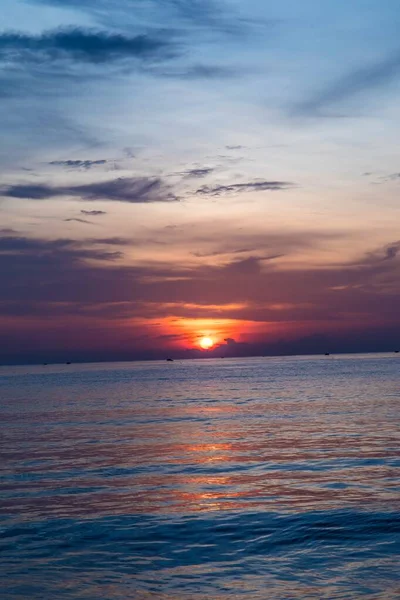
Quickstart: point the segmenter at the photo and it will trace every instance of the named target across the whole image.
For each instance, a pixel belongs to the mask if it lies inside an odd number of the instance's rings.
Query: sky
[[[0,363],[115,360],[340,352],[393,351],[400,346],[400,154],[398,141],[400,134],[400,9],[395,0],[115,0],[2,0],[0,39]],[[202,338],[210,337],[214,345],[209,351],[200,348]]]

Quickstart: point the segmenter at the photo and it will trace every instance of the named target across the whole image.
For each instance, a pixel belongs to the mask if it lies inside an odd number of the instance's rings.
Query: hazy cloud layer
[[[120,178],[112,180],[81,185],[62,186],[58,187],[44,184],[25,184],[0,187],[0,194],[7,197],[36,200],[46,200],[57,197],[73,197],[85,201],[105,200],[132,203],[171,202],[179,200],[161,179],[139,178]]]
[[[161,341],[159,335],[176,335],[175,331],[162,333],[157,327],[152,333],[146,329],[146,319],[180,319],[223,318],[236,320],[243,329],[249,321],[258,323],[262,338],[264,323],[269,323],[268,341],[264,341],[264,348],[287,348],[283,343],[279,346],[279,335],[290,336],[299,352],[316,346],[302,340],[303,336],[323,335],[326,342],[339,335],[344,350],[352,347],[355,330],[374,331],[378,338],[391,326],[393,333],[387,343],[395,343],[395,333],[400,327],[398,311],[400,280],[399,241],[365,254],[357,261],[319,269],[302,268],[280,270],[271,262],[258,257],[236,259],[219,266],[201,265],[185,269],[165,263],[131,266],[120,264],[121,252],[113,247],[129,247],[130,242],[122,238],[89,239],[79,242],[70,239],[46,240],[4,235],[0,240],[0,269],[3,284],[0,291],[0,314],[22,318],[43,315],[43,319],[56,318],[66,320],[77,347],[81,347],[83,332],[91,330],[93,320],[99,328],[108,329],[112,322],[121,321],[121,329],[114,332],[116,345],[119,335],[121,344],[124,338],[122,322],[137,319],[135,336],[147,336],[146,347],[163,352],[168,341]],[[34,346],[37,330],[25,334],[25,348]],[[255,351],[260,338],[255,336],[253,342],[242,351],[247,354]],[[235,334],[226,336],[226,345],[233,346]],[[96,338],[89,337],[87,355],[90,359],[90,346]],[[274,335],[272,325],[279,328],[280,333]],[[40,329],[45,340],[46,330]],[[85,321],[75,321],[85,315]],[[16,332],[13,344],[18,344]],[[40,319],[36,327],[41,328]]]

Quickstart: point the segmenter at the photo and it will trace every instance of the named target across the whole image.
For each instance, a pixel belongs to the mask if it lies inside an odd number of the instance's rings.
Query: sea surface
[[[163,362],[17,367],[0,367],[1,478],[0,483],[0,599],[171,600],[400,599],[400,514],[399,453],[400,355],[384,355],[227,359]]]

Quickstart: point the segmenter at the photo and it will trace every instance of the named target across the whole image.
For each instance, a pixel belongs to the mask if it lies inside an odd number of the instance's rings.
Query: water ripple
[[[302,599],[307,598],[389,600],[400,597],[396,566],[399,544],[399,359],[392,357],[370,357],[263,359],[108,365],[0,368],[1,419],[0,536],[2,598],[148,600]]]

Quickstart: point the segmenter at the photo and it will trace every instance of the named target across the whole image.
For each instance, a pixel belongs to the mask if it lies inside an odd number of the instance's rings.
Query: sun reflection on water
[[[394,560],[392,555],[400,500],[398,492],[398,366],[388,365],[382,376],[371,375],[371,362],[349,368],[344,360],[329,365],[317,359],[263,360],[245,361],[189,361],[171,370],[159,364],[122,367],[99,382],[103,371],[69,370],[68,377],[28,375],[24,384],[2,386],[10,401],[0,407],[2,428],[2,466],[0,518],[9,537],[3,539],[9,564],[41,565],[73,576],[70,597],[82,597],[82,585],[109,576],[116,583],[88,596],[91,600],[107,593],[111,600],[153,597],[192,600],[264,597],[266,586],[273,599],[334,597],[345,588],[349,597],[394,599]],[[380,569],[381,587],[372,579],[375,569]],[[180,593],[191,580],[198,588]],[[63,597],[59,590],[41,597]],[[11,573],[7,581],[17,583],[17,575]],[[375,362],[375,374],[385,367]],[[325,580],[323,591],[320,584],[321,572]],[[369,590],[359,588],[368,580]],[[132,572],[136,587],[132,593]]]

